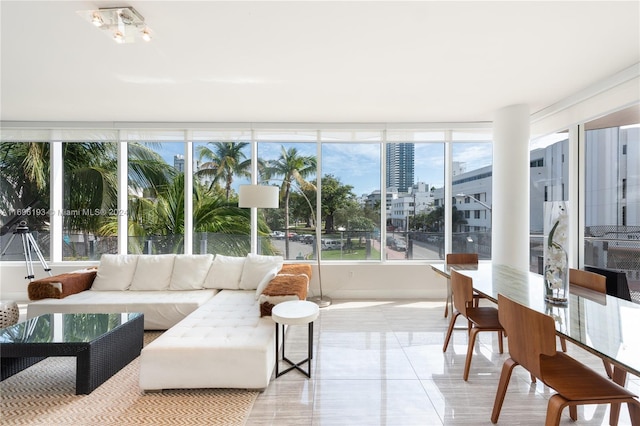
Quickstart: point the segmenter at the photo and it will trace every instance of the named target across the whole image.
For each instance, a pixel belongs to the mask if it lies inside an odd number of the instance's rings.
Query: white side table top
[[[273,307],[271,315],[273,320],[279,324],[294,325],[303,325],[314,321],[319,316],[319,309],[318,305],[312,302],[299,300],[281,302]]]

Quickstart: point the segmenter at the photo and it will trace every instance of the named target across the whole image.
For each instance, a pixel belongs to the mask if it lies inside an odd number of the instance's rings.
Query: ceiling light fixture
[[[79,11],[77,13],[82,16],[94,26],[103,30],[106,30],[106,34],[118,43],[133,43],[139,37],[146,41],[151,41],[151,31],[146,24],[143,16],[132,7],[118,7],[116,8],[102,8],[97,10]]]
[[[119,31],[115,31],[113,35],[113,39],[118,43],[122,43],[124,42],[124,38],[123,34]]]
[[[101,27],[104,23],[104,22],[101,16],[97,13],[93,13],[91,18],[91,22],[94,26],[99,27]]]

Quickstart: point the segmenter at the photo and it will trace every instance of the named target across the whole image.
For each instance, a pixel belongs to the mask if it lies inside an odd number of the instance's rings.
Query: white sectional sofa
[[[268,386],[275,364],[275,326],[271,317],[260,317],[260,308],[255,297],[255,291],[235,290],[223,290],[217,295],[145,347],[141,352],[139,384],[142,390],[154,390],[178,388],[232,388],[263,389]]]
[[[44,295],[48,297],[28,303],[27,316],[32,317],[46,313],[69,312],[91,313],[102,312],[142,312],[145,317],[145,330],[168,330],[142,349],[140,364],[140,387],[144,390],[156,390],[177,388],[234,388],[263,389],[268,386],[275,363],[275,326],[270,316],[266,315],[264,306],[273,306],[260,302],[266,297],[263,293],[272,280],[281,288],[283,280],[293,282],[299,291],[292,297],[305,298],[311,271],[302,276],[298,274],[301,265],[293,265],[295,273],[278,274],[283,268],[283,259],[279,256],[249,255],[245,257],[198,255],[103,255],[97,270],[85,270],[31,282],[28,295]]]

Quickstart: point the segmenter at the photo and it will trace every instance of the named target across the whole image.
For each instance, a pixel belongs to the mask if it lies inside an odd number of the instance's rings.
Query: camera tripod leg
[[[35,276],[34,274],[32,260],[30,243],[27,238],[27,234],[21,234],[22,240],[23,250],[27,272],[27,276],[25,278],[33,281]]]
[[[37,256],[45,272],[52,276],[51,269],[48,265],[32,234],[27,232],[26,236],[30,244]],[[31,262],[31,255],[29,255],[30,260]],[[32,272],[33,274],[33,267]]]

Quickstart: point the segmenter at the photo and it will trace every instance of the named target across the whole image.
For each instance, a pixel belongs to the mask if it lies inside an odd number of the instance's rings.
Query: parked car
[[[324,250],[329,250],[340,249],[342,245],[340,241],[338,240],[327,240],[323,239],[321,243],[321,249]]]
[[[309,234],[301,236],[300,241],[301,242],[305,244],[313,244],[315,240],[315,237],[312,235]]]
[[[274,231],[270,233],[270,236],[275,239],[284,239],[285,233],[281,231]]]
[[[393,249],[397,251],[406,251],[407,249],[406,241],[395,239],[393,240],[392,249]]]

